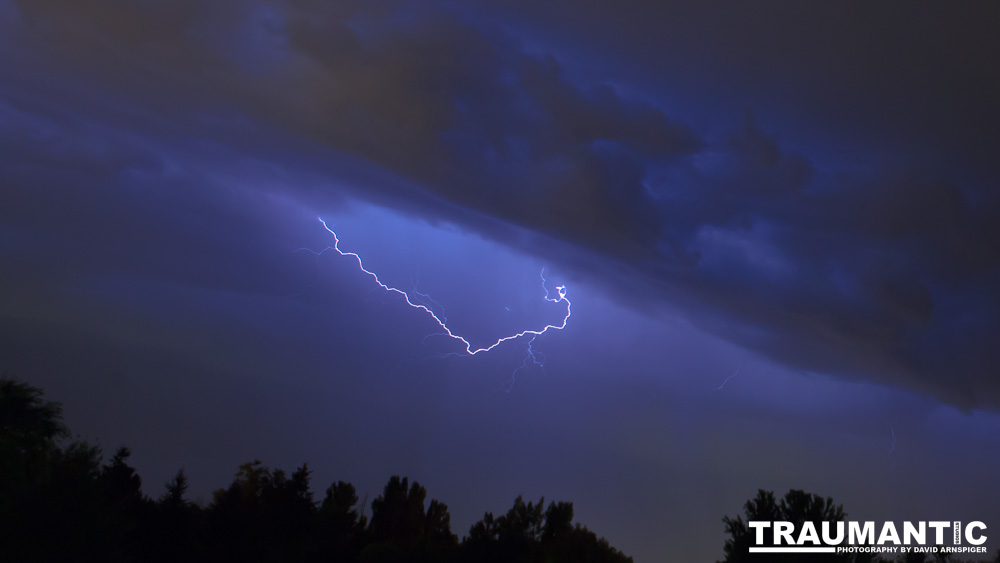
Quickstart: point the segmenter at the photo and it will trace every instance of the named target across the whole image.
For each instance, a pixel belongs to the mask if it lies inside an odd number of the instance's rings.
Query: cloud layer
[[[995,164],[983,148],[1000,122],[987,100],[998,84],[975,67],[984,38],[972,32],[942,52],[905,49],[922,37],[905,23],[932,21],[929,11],[899,22],[875,10],[863,32],[847,37],[843,20],[759,23],[751,15],[714,22],[692,5],[667,14],[634,2],[613,13],[597,5],[561,28],[529,6],[495,6],[496,22],[486,24],[464,8],[418,9],[402,4],[309,1],[120,3],[49,0],[6,3],[2,44],[4,176],[17,183],[0,218],[17,228],[64,231],[44,216],[89,203],[110,207],[140,195],[106,191],[97,204],[79,191],[120,181],[125,173],[152,183],[224,156],[262,168],[261,177],[286,179],[285,195],[311,204],[326,204],[346,194],[437,221],[443,220],[573,268],[637,308],[681,311],[697,325],[792,367],[916,389],[963,408],[1000,409],[1000,383],[994,375],[1000,341],[999,254]],[[723,98],[725,77],[746,90],[729,92],[731,104],[752,109],[721,129],[697,130],[658,93],[671,74],[708,93],[707,105]],[[596,76],[609,62],[583,60],[596,48],[619,58],[624,77],[646,68],[648,82],[630,85]],[[772,126],[753,115],[777,115],[766,101],[769,91],[791,116],[774,122],[802,138],[767,135]],[[142,250],[133,237],[107,235],[109,263]],[[696,32],[712,24],[732,31],[716,42],[702,42]],[[826,140],[823,128],[834,102],[846,116]],[[841,157],[844,145],[864,148],[859,159]],[[558,50],[534,39],[550,28]],[[947,20],[930,37],[943,37],[957,21]],[[692,119],[707,106],[690,103]],[[764,39],[771,30],[775,44],[767,49]],[[956,12],[958,23],[976,15]],[[669,33],[653,33],[663,20]],[[32,253],[18,250],[27,265]],[[815,121],[818,133],[803,133]]]

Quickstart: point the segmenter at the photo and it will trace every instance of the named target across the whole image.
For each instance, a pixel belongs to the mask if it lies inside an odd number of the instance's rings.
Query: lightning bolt
[[[545,374],[544,357],[541,353],[536,353],[532,346],[538,336],[536,335],[529,340],[525,356],[521,366],[519,366],[512,372],[510,381],[505,390],[506,392],[510,392],[516,381],[516,375],[519,371],[529,369],[529,363],[540,368]],[[543,289],[546,293],[546,300],[551,300],[546,286],[547,282],[544,276],[544,267],[540,274]],[[542,356],[541,361],[537,356]],[[504,308],[509,311],[509,307]]]
[[[722,382],[719,386],[714,389],[717,390],[722,390],[726,385],[729,381],[738,375],[743,365],[739,365],[735,371]]]
[[[522,367],[526,367],[529,359],[537,365],[541,365],[535,358],[535,353],[530,346],[534,339],[550,330],[561,330],[565,328],[571,315],[571,302],[566,296],[566,287],[562,285],[555,287],[556,296],[552,297],[546,286],[543,268],[541,276],[543,288],[545,292],[544,300],[554,303],[565,303],[566,313],[560,324],[548,324],[538,330],[524,330],[511,335],[502,337],[487,346],[476,348],[464,337],[455,333],[447,325],[447,318],[439,316],[432,307],[436,307],[443,312],[443,307],[428,296],[416,290],[415,283],[412,292],[407,292],[395,287],[390,286],[381,281],[377,274],[365,268],[361,256],[354,252],[344,251],[339,248],[339,237],[322,218],[318,218],[324,229],[333,236],[334,244],[318,252],[304,248],[298,250],[311,252],[319,256],[331,250],[345,257],[353,257],[357,262],[359,269],[373,279],[377,285],[387,292],[401,295],[409,306],[423,311],[434,320],[443,332],[433,334],[435,335],[446,336],[461,343],[464,347],[463,354],[471,356],[490,351],[505,342],[517,339],[527,335],[533,335],[528,347],[528,355]]]

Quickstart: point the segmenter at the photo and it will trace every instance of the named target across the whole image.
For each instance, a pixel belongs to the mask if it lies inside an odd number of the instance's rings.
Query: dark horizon
[[[447,505],[429,496],[426,487],[394,474],[376,498],[359,497],[353,484],[340,480],[314,491],[313,472],[305,463],[292,470],[269,467],[256,460],[241,464],[230,485],[215,489],[210,503],[191,502],[186,493],[190,482],[182,468],[164,485],[163,493],[153,498],[143,492],[142,476],[129,464],[131,449],[122,446],[104,461],[100,448],[72,436],[62,417],[62,405],[46,399],[43,390],[7,377],[0,377],[0,557],[5,561],[121,561],[162,562],[235,561],[410,563],[489,563],[571,561],[594,563],[630,563],[634,561],[576,521],[572,502],[515,499],[510,509],[495,516],[488,511],[460,537],[453,532]]]
[[[351,481],[362,495],[378,493],[390,475],[409,475],[447,504],[458,532],[520,495],[571,500],[578,518],[637,561],[721,559],[725,515],[734,515],[757,490],[802,490],[842,502],[850,516],[868,520],[980,520],[999,528],[1000,322],[999,77],[992,70],[1000,45],[998,3],[856,2],[808,6],[776,1],[723,5],[691,1],[562,2],[323,2],[316,0],[96,2],[0,0],[0,298],[0,372],[25,380],[64,405],[68,426],[109,453],[126,444],[146,486],[157,488],[184,466],[192,498],[204,501],[248,459],[287,469],[308,462],[318,482]],[[376,285],[350,257],[321,251],[335,243],[319,216],[381,281],[429,308],[475,350],[510,335],[560,324],[566,313],[557,285],[573,305],[565,327],[516,338],[470,357],[430,316]]]

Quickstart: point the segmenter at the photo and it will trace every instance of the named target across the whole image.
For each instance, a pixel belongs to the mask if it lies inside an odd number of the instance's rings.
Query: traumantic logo
[[[879,529],[874,521],[849,521],[821,522],[818,530],[815,522],[805,522],[797,526],[793,522],[781,521],[750,521],[747,526],[755,531],[754,545],[748,548],[751,553],[986,553],[986,525],[980,521],[974,521],[964,524],[960,521],[934,521],[902,522],[901,528],[891,521],[884,522]]]

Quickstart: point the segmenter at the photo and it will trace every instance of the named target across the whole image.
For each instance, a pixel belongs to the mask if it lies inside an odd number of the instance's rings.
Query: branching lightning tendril
[[[509,384],[506,386],[505,391],[510,392],[516,381],[516,376],[518,372],[529,368],[529,364],[540,368],[545,374],[544,357],[540,352],[536,352],[533,348],[533,344],[538,336],[534,335],[529,341],[522,364],[513,370]],[[544,268],[540,274],[543,290],[546,290],[546,299],[551,301],[546,286],[547,281],[544,276]],[[504,308],[509,311],[509,307]]]
[[[731,380],[737,376],[740,372],[742,365],[739,365],[735,371],[722,382],[719,386],[714,389],[717,390],[722,390],[729,382]]]
[[[526,330],[507,336],[499,338],[490,345],[476,348],[464,337],[453,332],[447,324],[447,317],[443,317],[443,307],[427,295],[416,290],[416,283],[411,293],[386,284],[379,279],[378,275],[364,267],[362,259],[357,253],[344,251],[339,248],[339,238],[323,219],[319,219],[323,226],[334,238],[334,244],[318,252],[303,248],[299,250],[312,252],[318,256],[330,250],[334,251],[340,255],[355,258],[361,271],[369,276],[386,292],[400,294],[410,307],[424,311],[434,320],[443,331],[434,335],[446,336],[461,343],[464,347],[463,353],[470,356],[489,351],[503,343],[529,335],[533,336],[528,346],[528,354],[522,367],[527,367],[529,360],[540,365],[531,346],[536,338],[550,330],[561,330],[565,328],[571,313],[571,302],[566,296],[566,288],[563,284],[555,288],[557,297],[552,297],[547,288],[543,270],[541,274],[545,300],[554,303],[566,303],[566,313],[560,324],[548,324],[538,330]],[[435,308],[441,310],[436,313]]]

